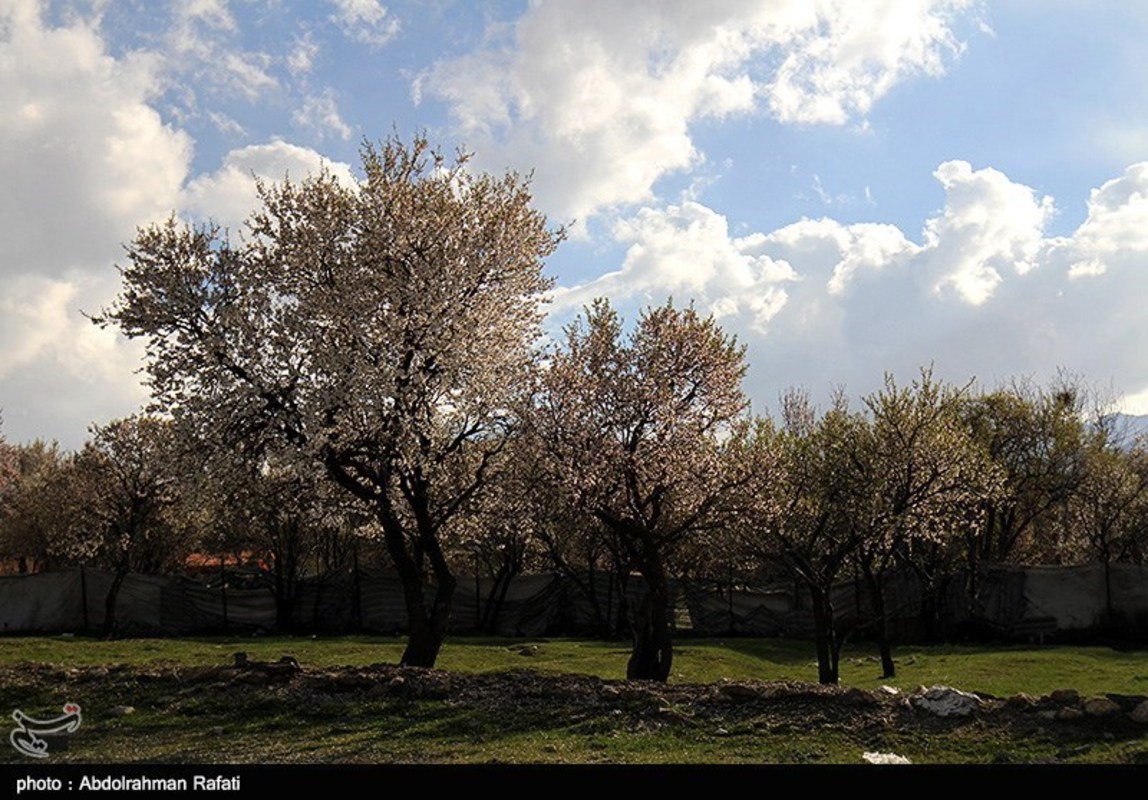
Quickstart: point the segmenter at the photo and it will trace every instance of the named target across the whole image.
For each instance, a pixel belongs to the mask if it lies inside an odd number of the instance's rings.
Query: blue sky
[[[534,171],[537,202],[555,223],[572,223],[572,235],[547,266],[558,282],[550,324],[556,327],[595,295],[607,295],[631,317],[645,304],[694,301],[748,345],[747,389],[758,411],[767,411],[785,387],[800,384],[822,399],[839,383],[856,397],[877,387],[887,369],[904,381],[929,362],[947,380],[992,386],[1017,375],[1044,381],[1065,367],[1136,412],[1148,411],[1148,320],[1142,310],[1148,270],[1148,4],[1069,0],[870,0],[559,1],[543,2],[188,0],[182,2],[1,0],[0,13],[0,164],[6,187],[0,204],[0,388],[3,434],[17,442],[42,437],[78,446],[88,425],[133,412],[147,399],[137,377],[142,347],[91,325],[82,314],[107,304],[119,288],[115,264],[137,227],[171,214],[238,227],[254,203],[253,177],[300,176],[324,163],[351,179],[362,139],[423,130],[446,148],[466,146],[481,169]]]

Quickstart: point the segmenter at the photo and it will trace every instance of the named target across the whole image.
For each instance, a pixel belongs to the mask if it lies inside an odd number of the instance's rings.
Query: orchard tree
[[[471,172],[464,154],[449,160],[418,136],[409,145],[394,138],[362,148],[363,181],[346,187],[327,172],[303,181],[259,186],[260,207],[248,221],[246,238],[235,243],[215,227],[186,227],[172,220],[143,229],[129,247],[122,294],[96,321],[147,341],[147,371],[155,405],[196,428],[200,440],[256,453],[289,446],[322,465],[330,479],[371,508],[403,585],[410,633],[402,664],[433,667],[446,632],[456,580],[443,549],[443,535],[474,496],[482,493],[510,423],[508,393],[531,367],[548,281],[541,264],[562,238],[531,205],[529,181],[511,173],[500,177]]]
[[[692,307],[680,310],[669,304],[644,311],[630,334],[624,333],[622,322],[606,300],[598,299],[566,331],[565,346],[553,354],[543,373],[530,427],[540,452],[546,455],[548,475],[569,503],[615,536],[627,562],[641,571],[646,590],[633,622],[634,643],[626,674],[633,679],[667,680],[672,666],[670,575],[674,559],[685,545],[720,530],[722,502],[739,480],[725,469],[722,455],[725,437],[743,416],[748,404],[740,386],[745,369],[744,348],[725,335],[712,318],[702,318]]]
[[[68,527],[64,512],[66,505],[61,503],[59,496],[64,489],[62,471],[67,460],[55,442],[49,444],[37,439],[31,443],[8,447],[8,482],[0,498],[0,553],[17,558],[19,572],[40,571],[53,568],[54,540],[58,531]]]
[[[263,576],[276,604],[278,631],[289,631],[293,628],[300,583],[308,569],[317,569],[321,551],[340,538],[345,538],[345,514],[339,503],[346,495],[331,484],[313,461],[300,458],[295,450],[274,454],[266,453],[257,461],[248,461],[241,452],[200,448],[205,455],[196,492],[203,507],[209,510],[214,534],[207,546],[221,551],[256,553],[267,560],[270,570]]]
[[[8,443],[0,428],[0,519],[8,509],[11,494],[14,490],[18,479],[17,468],[16,448]],[[0,423],[2,423],[2,417],[0,417]]]
[[[619,537],[595,518],[571,504],[564,488],[555,481],[546,453],[537,446],[536,434],[519,437],[515,444],[512,472],[520,492],[517,497],[520,506],[516,516],[537,545],[548,568],[557,571],[587,603],[599,636],[606,639],[621,637],[629,632],[630,626],[627,619],[626,592],[630,573],[633,567]],[[600,600],[604,582],[606,602]]]
[[[1145,546],[1144,526],[1148,518],[1148,453],[1140,441],[1127,451],[1107,446],[1101,439],[1089,447],[1086,471],[1078,491],[1071,500],[1069,518],[1078,538],[1083,540],[1077,552],[1099,561],[1104,567],[1105,597],[1105,623],[1112,623],[1114,610],[1111,581],[1111,563],[1132,560]]]
[[[909,386],[899,386],[888,373],[882,389],[863,399],[868,415],[848,445],[850,478],[844,508],[857,539],[856,560],[870,590],[874,611],[874,624],[885,678],[894,675],[884,584],[887,576],[897,565],[914,570],[921,581],[923,591],[932,606],[939,605],[940,567],[946,562],[937,555],[966,531],[978,530],[985,503],[996,496],[997,472],[984,450],[975,443],[959,414],[965,391],[936,380],[926,368]]]
[[[57,498],[66,511],[67,526],[60,531],[54,547],[64,550],[73,560],[92,561],[113,571],[113,578],[105,602],[104,635],[115,634],[117,598],[129,571],[158,575],[177,566],[195,544],[194,516],[179,506],[181,483],[180,460],[169,421],[147,416],[132,416],[92,428],[92,438],[71,458],[58,478],[61,482]]]
[[[1082,418],[1083,392],[1064,375],[1059,382],[1042,391],[1023,381],[966,400],[962,413],[974,439],[1003,472],[1003,484],[999,493],[985,499],[981,526],[966,536],[967,561],[973,586],[969,596],[974,596],[978,564],[1024,562],[1027,550],[1049,550],[1035,539],[1055,525],[1055,518],[1075,494],[1085,474],[1088,436]]]
[[[831,408],[820,416],[805,391],[790,389],[782,397],[780,423],[761,418],[735,438],[727,454],[736,467],[746,471],[750,479],[732,501],[737,513],[732,526],[742,552],[762,567],[777,565],[810,593],[819,679],[822,684],[836,684],[839,676],[839,656],[845,639],[833,601],[833,587],[848,568],[859,543],[847,511],[849,497],[855,493],[856,474],[850,460],[858,430],[866,424],[859,414],[850,412],[843,393],[836,391]]]

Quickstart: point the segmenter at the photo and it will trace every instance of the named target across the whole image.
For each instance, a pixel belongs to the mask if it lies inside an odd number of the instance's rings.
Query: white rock
[[[967,716],[980,707],[980,699],[974,695],[946,686],[934,686],[925,690],[923,694],[914,697],[912,701],[915,707],[941,717],[960,716]]]
[[[1138,704],[1135,709],[1131,712],[1130,716],[1133,721],[1140,723],[1148,723],[1148,699]]]
[[[884,765],[890,764],[894,765],[909,764],[913,763],[908,758],[894,753],[864,752],[862,757],[866,763]]]

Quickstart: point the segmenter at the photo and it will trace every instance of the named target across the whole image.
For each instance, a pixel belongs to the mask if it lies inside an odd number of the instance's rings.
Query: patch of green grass
[[[557,713],[545,703],[527,708],[490,709],[448,701],[358,694],[309,696],[303,701],[289,691],[191,687],[163,674],[165,665],[226,665],[240,649],[259,661],[292,654],[308,669],[397,662],[403,641],[392,637],[349,636],[333,638],[281,637],[120,640],[111,642],[61,637],[8,637],[0,640],[0,667],[7,669],[0,687],[0,712],[50,713],[70,700],[82,703],[85,723],[61,761],[156,762],[273,762],[786,763],[858,763],[864,751],[896,752],[920,763],[1060,762],[1121,763],[1144,757],[1148,746],[1136,733],[1102,736],[1083,725],[1016,730],[975,720],[928,733],[879,723],[854,729],[766,718],[719,723],[672,704],[649,711],[622,698],[612,709],[591,705],[574,713]],[[1001,696],[1023,691],[1037,696],[1057,688],[1075,688],[1085,695],[1148,693],[1148,654],[1101,647],[1044,646],[904,647],[896,650],[897,678],[883,680],[875,650],[862,645],[849,648],[842,655],[842,683],[866,688],[888,683],[907,689],[941,683]],[[524,669],[544,673],[584,673],[608,679],[623,678],[629,649],[621,642],[455,638],[444,646],[438,666],[454,672],[495,672]],[[724,679],[815,680],[816,667],[811,643],[776,639],[682,639],[677,643],[672,682],[707,683]],[[19,761],[14,751],[0,747],[0,761]],[[117,717],[112,708],[131,705],[136,713]],[[102,666],[99,677],[72,668]]]
[[[1055,645],[951,646],[907,646],[895,649],[896,678],[883,680],[875,648],[862,643],[844,650],[841,661],[841,683],[870,689],[885,683],[909,690],[919,685],[944,684],[1000,696],[1023,692],[1038,695],[1060,688],[1074,688],[1086,695],[1106,693],[1148,694],[1148,651],[1118,651],[1108,647]],[[209,637],[189,639],[127,639],[108,642],[78,637],[7,637],[0,640],[0,666],[28,663],[85,666],[119,664],[153,667],[168,665],[199,666],[229,664],[235,651],[244,651],[254,660],[275,660],[288,653],[306,667],[361,666],[377,663],[397,663],[402,653],[403,639],[377,636],[307,637]],[[487,672],[524,668],[541,672],[589,674],[606,679],[624,679],[629,650],[627,643],[572,639],[451,638],[443,647],[437,666],[448,671]],[[678,683],[708,683],[723,680],[817,680],[815,657],[811,642],[783,639],[682,639],[676,643],[671,680]]]

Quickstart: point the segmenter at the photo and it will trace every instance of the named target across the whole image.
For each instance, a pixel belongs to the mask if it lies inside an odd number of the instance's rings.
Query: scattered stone
[[[1148,723],[1148,700],[1142,702],[1133,709],[1129,716],[1134,721],[1138,723],[1144,724]]]
[[[371,683],[368,679],[354,673],[338,673],[330,679],[330,686],[337,691],[351,691],[369,688]]]
[[[979,708],[981,701],[977,696],[946,686],[935,686],[927,689],[922,695],[916,696],[912,699],[913,705],[917,708],[941,717],[962,716],[968,716]]]
[[[1008,698],[1005,703],[1007,707],[1015,709],[1027,710],[1036,705],[1037,701],[1032,696],[1022,692],[1013,695]]]
[[[132,706],[128,705],[117,705],[112,708],[109,713],[113,716],[125,716],[134,714],[136,709]]]
[[[1057,752],[1057,759],[1067,759],[1086,754],[1092,749],[1090,744],[1084,744],[1076,746],[1063,748]]]
[[[1085,714],[1092,716],[1106,716],[1120,712],[1120,705],[1105,697],[1095,697],[1084,701],[1082,708]]]
[[[862,689],[856,687],[852,687],[845,692],[843,698],[845,701],[853,705],[873,705],[879,702],[872,694]]]
[[[895,687],[887,685],[882,685],[878,687],[877,691],[891,696],[895,696],[900,694],[900,690]]]
[[[720,736],[722,737],[730,735],[728,730],[724,728],[717,728],[715,732],[715,736]]]
[[[261,687],[266,685],[268,681],[268,677],[265,673],[257,671],[249,671],[237,674],[231,682],[234,683]]]
[[[603,697],[609,699],[617,699],[621,694],[617,687],[609,685],[603,685],[600,692]]]
[[[1054,719],[1061,721],[1073,721],[1078,720],[1084,717],[1084,712],[1080,709],[1074,706],[1065,706],[1054,712]]]
[[[1148,700],[1148,696],[1142,695],[1128,695],[1113,693],[1105,693],[1104,696],[1116,703],[1120,706],[1121,710],[1127,713],[1131,713],[1134,709],[1142,703]]]
[[[1074,689],[1059,689],[1051,692],[1050,699],[1060,705],[1065,706],[1072,706],[1078,704],[1080,700],[1080,696],[1078,691]]]
[[[870,752],[864,752],[862,757],[865,762],[870,764],[887,765],[907,765],[913,763],[906,757],[892,753]]]
[[[725,698],[738,700],[743,699],[755,699],[760,697],[761,693],[757,688],[743,684],[729,682],[721,684],[719,691]]]

